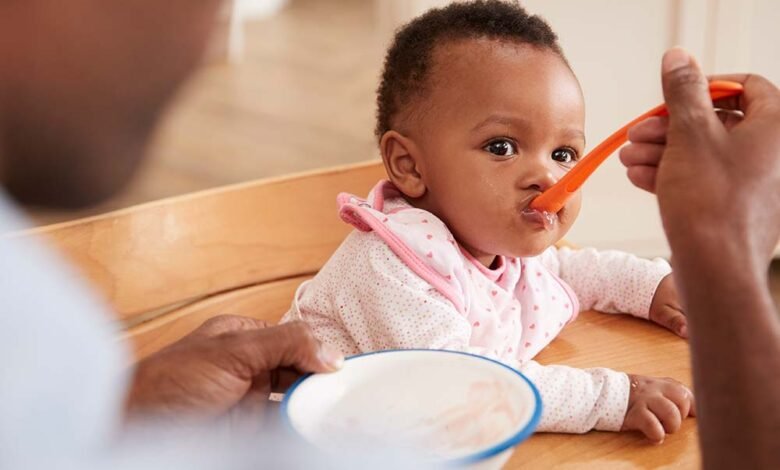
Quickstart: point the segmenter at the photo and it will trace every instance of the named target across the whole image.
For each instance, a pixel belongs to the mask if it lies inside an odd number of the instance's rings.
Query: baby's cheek
[[[570,230],[574,223],[580,212],[582,201],[582,196],[581,191],[577,191],[564,206],[564,210],[559,215],[559,236],[562,237]]]

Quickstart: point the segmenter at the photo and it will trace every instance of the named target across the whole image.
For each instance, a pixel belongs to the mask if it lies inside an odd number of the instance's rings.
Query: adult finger
[[[762,76],[753,74],[723,74],[710,76],[709,80],[721,80],[737,82],[743,84],[743,93],[732,97],[720,99],[715,101],[715,105],[720,108],[744,111],[746,115],[751,113],[756,109],[757,105],[767,99],[777,99],[777,96],[780,91],[773,83]]]
[[[620,149],[619,156],[621,162],[624,166],[629,167],[639,165],[657,166],[661,159],[666,146],[652,143],[632,143]]]
[[[248,317],[227,314],[217,316],[205,321],[200,327],[193,331],[191,335],[205,338],[218,336],[222,334],[243,331],[255,330],[265,328],[269,326],[268,322]]]
[[[731,129],[744,120],[744,114],[740,111],[726,109],[722,109],[718,108],[720,109],[716,109],[716,113],[719,119],[724,125],[726,129]]]
[[[255,376],[283,367],[290,367],[303,372],[328,372],[338,370],[343,364],[344,358],[339,352],[317,340],[309,327],[301,322],[292,322],[285,325],[221,336],[220,340],[232,362],[225,367],[232,367],[237,376],[249,379]]]
[[[230,411],[229,416],[232,422],[233,426],[237,426],[243,432],[256,432],[261,430],[267,422],[265,415],[269,404],[269,398],[271,391],[271,387],[267,380],[262,380],[253,382],[242,398]]]
[[[661,144],[665,144],[668,127],[668,116],[654,116],[644,120],[629,128],[627,136],[630,142],[654,143]]]
[[[646,191],[653,193],[655,192],[655,186],[657,171],[657,166],[637,165],[636,166],[632,166],[627,169],[627,175],[629,180],[637,187]]]
[[[677,128],[681,132],[694,136],[699,135],[702,129],[711,129],[716,124],[722,127],[715,114],[713,105],[709,94],[708,81],[700,69],[697,62],[682,48],[675,47],[665,53],[662,62],[662,84],[665,101],[669,112],[670,126]]]
[[[285,393],[289,387],[303,375],[300,372],[296,370],[288,368],[280,368],[276,370],[276,375],[272,383],[272,391],[275,393]]]

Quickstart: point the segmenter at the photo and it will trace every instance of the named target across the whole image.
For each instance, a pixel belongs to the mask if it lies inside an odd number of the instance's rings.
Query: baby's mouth
[[[529,221],[536,224],[541,225],[548,231],[554,228],[558,221],[558,214],[545,211],[540,211],[526,207],[521,213],[524,218]]]
[[[525,205],[521,212],[521,216],[527,221],[544,227],[545,230],[549,231],[554,229],[559,220],[558,213],[537,210],[530,207],[530,201]]]

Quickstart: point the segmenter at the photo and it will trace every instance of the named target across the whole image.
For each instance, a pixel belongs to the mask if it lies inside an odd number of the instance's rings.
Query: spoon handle
[[[532,201],[531,209],[553,213],[559,212],[566,202],[582,185],[593,172],[612,154],[627,141],[629,129],[638,123],[652,116],[663,116],[669,114],[665,104],[661,104],[644,113],[616,131],[589,152],[585,157],[557,182]],[[710,95],[713,101],[738,95],[742,92],[742,85],[736,82],[724,81],[712,81],[709,85]]]

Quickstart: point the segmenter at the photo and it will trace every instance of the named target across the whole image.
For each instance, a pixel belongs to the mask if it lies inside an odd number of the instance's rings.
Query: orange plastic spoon
[[[575,166],[556,183],[545,191],[531,202],[530,206],[533,210],[555,214],[560,211],[566,202],[582,185],[591,174],[612,154],[627,141],[628,130],[633,126],[649,117],[667,115],[668,111],[665,104],[661,104],[636,118],[611,135],[590,152]],[[724,81],[713,81],[708,84],[712,100],[716,100],[737,95],[742,92],[742,85],[736,82]]]

